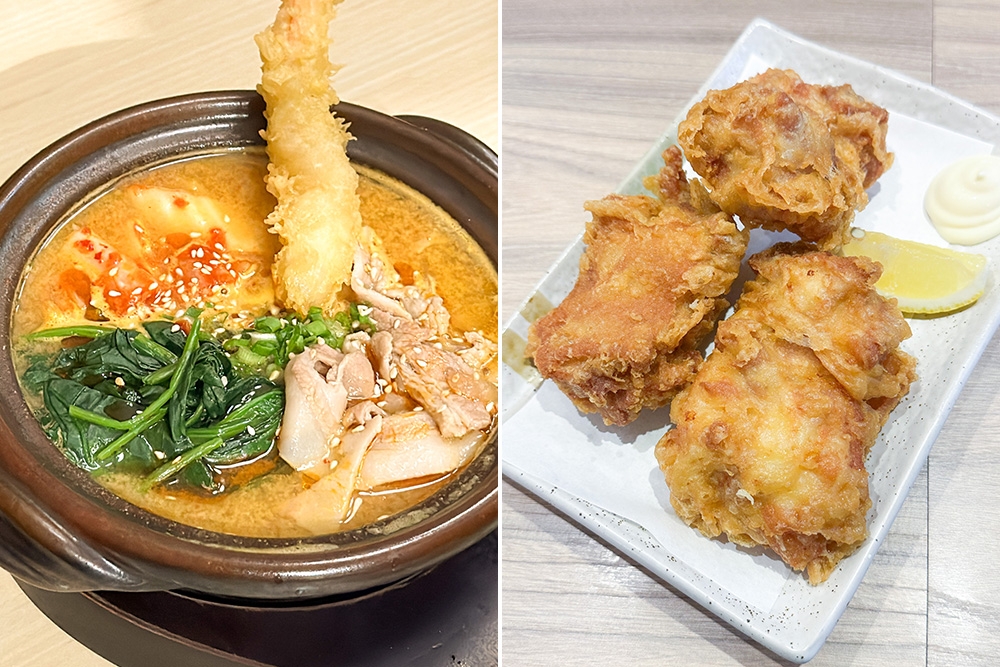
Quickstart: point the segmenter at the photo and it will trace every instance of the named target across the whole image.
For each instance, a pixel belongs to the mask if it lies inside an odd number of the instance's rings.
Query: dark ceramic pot
[[[234,537],[189,527],[143,511],[103,489],[85,472],[71,465],[46,437],[21,397],[10,354],[10,318],[23,265],[46,235],[76,202],[120,175],[171,156],[208,149],[262,144],[263,102],[254,91],[199,93],[145,104],[100,119],[48,147],[12,176],[0,191],[0,342],[4,351],[0,357],[0,565],[28,584],[51,591],[115,590],[120,591],[192,590],[209,595],[278,600],[315,598],[382,586],[426,569],[468,547],[492,531],[497,524],[498,462],[496,439],[458,479],[412,511],[415,522],[389,532],[387,523],[323,537],[290,540]],[[457,219],[497,264],[497,158],[488,148],[452,126],[419,117],[396,118],[344,103],[336,111],[349,121],[355,140],[348,145],[351,160],[380,169],[422,192]]]

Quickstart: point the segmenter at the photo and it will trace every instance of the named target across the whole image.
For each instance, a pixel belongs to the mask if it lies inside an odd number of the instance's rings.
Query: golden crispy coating
[[[878,265],[861,257],[840,257],[784,244],[750,259],[758,278],[748,283],[733,315],[719,325],[714,348],[691,386],[674,399],[670,415],[676,426],[657,443],[656,456],[671,492],[671,504],[684,521],[711,538],[725,533],[732,542],[745,546],[767,545],[795,570],[805,570],[812,584],[824,582],[840,560],[854,551],[867,536],[866,514],[871,505],[864,459],[886,420],[915,378],[915,360],[897,347],[911,333],[894,302],[879,296],[872,286],[882,271]]]
[[[886,151],[887,111],[859,97],[848,84],[838,87],[805,84],[792,70],[771,70],[724,90],[714,90],[692,108],[678,130],[678,140],[694,170],[707,181],[712,199],[725,211],[738,216],[744,224],[775,230],[787,229],[829,251],[845,243],[855,211],[863,209],[868,201],[866,191],[892,163],[893,155]]]
[[[267,129],[265,135],[270,160],[267,187],[278,203],[266,221],[283,245],[274,262],[273,273],[277,296],[287,308],[302,313],[317,305],[330,314],[342,307],[337,294],[350,279],[353,256],[362,228],[357,174],[348,160],[346,147],[350,138],[344,120],[331,114],[330,107],[339,100],[329,81],[333,68],[329,60],[329,25],[341,0],[283,0],[273,24],[255,37],[262,57],[262,78],[258,90],[266,101]]]
[[[705,197],[692,196],[682,170],[680,149],[673,147],[664,152],[665,166],[658,175],[647,179],[646,186],[659,197],[614,195],[584,204],[593,216],[585,235],[586,250],[581,260],[578,281],[566,299],[549,314],[535,322],[530,329],[527,352],[543,376],[552,379],[582,412],[599,412],[606,423],[623,425],[633,421],[643,407],[661,407],[692,379],[703,357],[697,345],[710,334],[715,321],[728,305],[723,297],[736,277],[748,237]]]

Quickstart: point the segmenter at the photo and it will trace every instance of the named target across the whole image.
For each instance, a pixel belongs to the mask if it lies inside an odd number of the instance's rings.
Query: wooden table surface
[[[87,122],[127,106],[159,98],[198,91],[255,88],[261,67],[253,36],[272,22],[279,0],[85,0],[79,3],[56,0],[0,0],[0,92],[0,123],[4,136],[4,150],[0,154],[0,182],[46,145]],[[498,149],[498,5],[496,0],[346,0],[333,26],[332,60],[343,65],[334,82],[341,99],[392,114],[419,114],[450,122]],[[71,639],[34,608],[7,573],[0,571],[0,664],[4,667],[93,666],[110,664]]]
[[[502,7],[502,104],[503,166],[502,322],[506,321],[590,218],[580,206],[613,190],[704,82],[748,23],[759,16],[810,40],[930,83],[995,113],[1000,113],[1000,5],[982,0],[863,1],[792,3],[756,0],[704,3],[696,0],[607,2],[505,0]],[[970,379],[868,574],[825,646],[810,665],[994,665],[1000,655],[1000,579],[993,561],[1000,542],[1000,341],[994,338]],[[784,662],[651,576],[536,498],[505,481],[502,516],[502,663],[513,666],[652,665],[772,665]]]

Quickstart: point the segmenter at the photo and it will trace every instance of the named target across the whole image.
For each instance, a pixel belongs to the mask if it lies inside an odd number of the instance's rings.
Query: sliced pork
[[[461,437],[470,431],[488,429],[492,423],[497,397],[497,388],[484,377],[483,373],[469,366],[454,348],[455,340],[440,337],[430,329],[421,326],[412,320],[393,317],[387,313],[375,310],[372,315],[381,330],[387,330],[392,336],[391,355],[394,378],[400,389],[407,393],[430,413],[444,437]]]
[[[278,443],[279,456],[296,470],[307,471],[322,465],[329,454],[329,441],[341,431],[341,421],[348,402],[348,391],[343,383],[327,382],[332,362],[338,366],[344,355],[324,345],[311,347],[289,361],[285,369],[285,408]]]
[[[497,387],[487,372],[496,355],[496,345],[478,333],[468,333],[464,338],[449,336],[450,315],[431,283],[414,272],[414,284],[404,286],[373,234],[365,232],[366,241],[357,247],[350,282],[361,311],[375,323],[375,332],[349,334],[339,351],[323,345],[312,346],[286,367],[286,388],[292,412],[287,409],[278,451],[293,466],[318,480],[287,504],[283,511],[308,530],[319,533],[338,529],[351,515],[356,490],[373,489],[410,480],[444,475],[467,464],[487,439],[496,413]]]
[[[482,432],[471,432],[460,438],[447,439],[442,436],[433,418],[424,411],[411,411],[387,416],[382,423],[382,430],[372,444],[367,454],[361,471],[360,488],[371,489],[411,479],[441,475],[462,467],[474,456],[487,434]]]
[[[382,428],[382,411],[369,401],[351,409],[351,421],[361,419],[362,423],[353,425],[338,438],[334,440],[335,445],[331,449],[331,471],[307,489],[287,502],[282,512],[292,518],[301,526],[317,534],[336,531],[350,514],[360,471],[370,445]]]

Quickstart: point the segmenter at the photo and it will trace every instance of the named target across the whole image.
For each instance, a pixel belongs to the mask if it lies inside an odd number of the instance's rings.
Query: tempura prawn
[[[284,0],[272,25],[255,38],[263,61],[262,80],[258,88],[266,103],[267,130],[264,135],[270,160],[267,186],[278,202],[266,221],[283,243],[273,269],[276,295],[290,311],[307,312],[310,307],[319,306],[329,313],[337,309],[339,291],[350,279],[354,251],[362,224],[357,186],[359,178],[347,159],[346,146],[351,137],[343,120],[331,113],[331,106],[340,101],[329,81],[334,69],[329,60],[329,25],[341,0]]]

